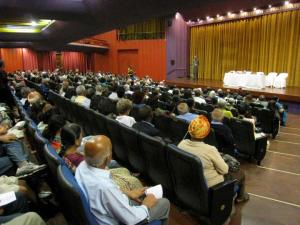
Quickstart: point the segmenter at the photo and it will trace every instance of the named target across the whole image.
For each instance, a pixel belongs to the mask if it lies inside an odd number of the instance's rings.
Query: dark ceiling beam
[[[24,42],[0,42],[0,48],[32,48],[33,46],[32,42],[26,42],[22,41]]]
[[[0,18],[7,19],[12,19],[19,18],[32,20],[35,19],[41,19],[64,20],[87,20],[90,18],[86,12],[86,8],[84,2],[81,0],[0,0]]]

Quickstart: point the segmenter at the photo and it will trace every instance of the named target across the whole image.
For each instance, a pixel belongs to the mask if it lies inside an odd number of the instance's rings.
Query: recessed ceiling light
[[[37,26],[38,25],[36,21],[31,21],[30,25],[33,26]]]

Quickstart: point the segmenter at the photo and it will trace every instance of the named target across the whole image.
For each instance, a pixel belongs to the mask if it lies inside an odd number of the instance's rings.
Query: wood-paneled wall
[[[119,73],[120,71],[119,67],[118,56],[119,52],[123,50],[137,50],[138,54],[137,58],[138,62],[133,63],[138,66],[134,69],[138,76],[142,76],[147,75],[151,76],[155,80],[164,80],[166,77],[166,39],[148,40],[137,40],[121,41],[117,40],[117,35],[116,30],[105,33],[93,37],[98,39],[107,41],[109,45],[109,51],[105,55],[95,54],[94,57],[94,71],[101,71]]]

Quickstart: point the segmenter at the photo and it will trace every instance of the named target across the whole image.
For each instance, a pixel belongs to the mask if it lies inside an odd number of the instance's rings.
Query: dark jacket
[[[232,131],[227,125],[223,124],[218,124],[220,123],[214,124],[216,123],[212,122],[211,127],[214,129],[216,138],[218,145],[218,150],[223,152],[226,151],[228,151],[224,153],[232,154],[234,150],[234,138],[232,132]]]
[[[132,127],[137,130],[141,132],[145,133],[150,136],[160,136],[160,133],[158,129],[154,127],[154,125],[145,121],[143,121],[135,123]]]

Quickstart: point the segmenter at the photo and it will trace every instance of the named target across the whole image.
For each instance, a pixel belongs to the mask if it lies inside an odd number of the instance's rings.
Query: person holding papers
[[[111,178],[109,171],[104,168],[110,163],[112,156],[112,145],[110,139],[103,135],[94,137],[86,143],[84,148],[85,160],[77,168],[75,177],[81,188],[89,200],[91,211],[99,224],[110,225],[116,225],[120,223],[131,225],[134,225],[145,220],[151,221],[156,220],[161,220],[163,225],[167,225],[170,207],[170,204],[168,200],[164,198],[158,199],[152,194],[153,192],[145,196],[146,187],[144,188],[122,192],[120,190]]]

